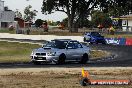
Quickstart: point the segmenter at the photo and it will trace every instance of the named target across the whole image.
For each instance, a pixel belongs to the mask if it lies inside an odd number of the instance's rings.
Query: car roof
[[[100,33],[98,32],[90,32],[93,33]]]
[[[55,39],[50,41],[64,41],[71,42],[69,41],[76,42],[77,42],[77,40],[67,39]]]
[[[72,39],[53,39],[55,40],[50,40],[53,41],[70,41]]]
[[[96,33],[101,34],[99,32],[86,32],[85,35],[90,34],[96,34],[94,33],[98,34]]]

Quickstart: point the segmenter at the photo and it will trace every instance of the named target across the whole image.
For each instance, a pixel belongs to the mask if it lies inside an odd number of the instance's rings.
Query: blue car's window
[[[102,36],[97,32],[91,32],[91,35],[94,36]]]

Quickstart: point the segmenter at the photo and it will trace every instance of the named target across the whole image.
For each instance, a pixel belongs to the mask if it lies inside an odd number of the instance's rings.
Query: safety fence
[[[132,38],[105,38],[105,39],[107,43],[107,44],[118,45],[132,45]]]

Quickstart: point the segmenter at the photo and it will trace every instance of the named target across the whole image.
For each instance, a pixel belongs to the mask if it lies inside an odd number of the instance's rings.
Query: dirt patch
[[[81,68],[21,68],[17,69],[0,69],[0,88],[82,88],[79,83],[79,81],[81,73]],[[131,67],[129,68],[111,68],[113,67],[106,68],[100,67],[102,68],[97,68],[93,67],[95,68],[86,68],[84,69],[88,69],[91,75],[91,78],[96,79],[132,79],[132,71]],[[132,88],[132,85],[111,85],[107,86],[105,85],[101,86],[95,85],[97,86],[87,86],[87,88],[121,88],[119,87],[126,88]]]
[[[91,60],[96,60],[109,57],[111,56],[111,53],[106,51],[100,50],[92,50],[90,54],[91,54],[90,57]]]

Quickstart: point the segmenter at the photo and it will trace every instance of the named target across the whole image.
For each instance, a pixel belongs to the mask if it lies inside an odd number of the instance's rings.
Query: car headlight
[[[36,52],[32,51],[31,55],[34,55],[35,53]]]
[[[46,54],[49,56],[55,56],[56,52],[50,52]]]

